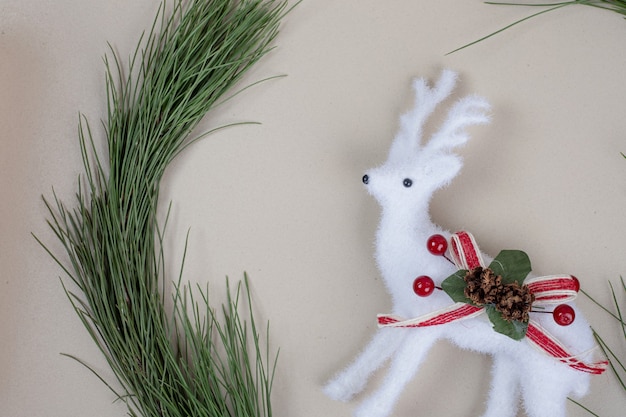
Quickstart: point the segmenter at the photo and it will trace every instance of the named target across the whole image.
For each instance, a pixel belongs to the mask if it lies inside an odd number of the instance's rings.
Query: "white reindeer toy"
[[[467,126],[488,123],[489,104],[478,96],[466,96],[452,106],[441,128],[426,142],[420,142],[424,123],[438,105],[452,93],[457,74],[446,70],[432,89],[423,78],[414,81],[415,105],[401,120],[400,130],[393,141],[387,161],[381,166],[367,172],[362,179],[368,191],[381,204],[382,212],[376,242],[376,261],[393,301],[393,314],[378,316],[379,329],[371,342],[349,367],[338,374],[323,389],[333,399],[346,401],[363,390],[370,375],[391,358],[390,368],[380,387],[361,403],[355,411],[356,417],[385,417],[390,415],[403,388],[416,372],[434,342],[445,338],[462,348],[489,354],[493,357],[493,377],[484,417],[512,417],[517,415],[520,394],[529,417],[565,417],[568,395],[583,396],[588,389],[590,374],[601,374],[608,362],[590,362],[589,357],[596,346],[590,328],[572,302],[579,288],[578,280],[569,274],[526,278],[530,270],[530,262],[524,251],[504,250],[487,266],[473,236],[465,231],[450,234],[431,222],[428,210],[431,197],[436,190],[448,184],[459,172],[462,162],[452,149],[467,143]]]

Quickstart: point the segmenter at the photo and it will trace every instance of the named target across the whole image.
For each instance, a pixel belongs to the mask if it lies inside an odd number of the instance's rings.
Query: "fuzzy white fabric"
[[[449,183],[461,169],[462,159],[452,151],[468,141],[467,126],[489,123],[489,104],[479,96],[468,96],[454,103],[439,130],[425,144],[421,139],[424,123],[439,104],[451,94],[457,78],[454,72],[445,69],[435,86],[431,89],[423,78],[414,81],[415,102],[412,110],[402,116],[399,131],[392,144],[387,161],[381,166],[367,172],[367,190],[381,204],[382,212],[376,239],[376,261],[393,301],[393,313],[407,318],[418,317],[454,303],[444,291],[436,291],[428,297],[417,297],[412,290],[412,282],[418,275],[429,275],[438,287],[443,280],[457,269],[441,256],[434,256],[427,251],[426,242],[431,235],[439,233],[449,238],[450,234],[431,222],[428,210],[430,199],[435,191]],[[478,317],[437,326],[405,329],[397,328],[380,328],[370,343],[351,365],[334,377],[324,388],[324,392],[333,399],[347,401],[363,390],[371,374],[390,359],[390,366],[386,377],[375,392],[363,400],[354,413],[358,417],[389,417],[406,383],[413,377],[434,342],[439,339],[447,339],[461,348],[493,355],[492,384],[483,417],[514,417],[521,399],[529,417],[565,417],[567,395],[581,396],[587,393],[590,375],[570,368],[534,348],[525,340],[517,341],[494,331],[485,314]],[[590,352],[595,345],[589,326],[581,313],[572,304],[576,313],[576,321],[568,327],[557,326],[550,314],[534,314],[533,319],[545,328],[572,352]],[[405,187],[404,179],[412,180],[412,186]],[[485,255],[487,263],[492,259]]]

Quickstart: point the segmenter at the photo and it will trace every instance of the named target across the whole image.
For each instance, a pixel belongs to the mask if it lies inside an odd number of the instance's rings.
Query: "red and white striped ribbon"
[[[432,326],[476,317],[484,312],[484,308],[458,302],[450,306],[419,317],[407,320],[394,315],[381,314],[377,316],[379,327],[391,327],[408,328]],[[606,369],[609,362],[605,361],[593,363],[586,363],[569,353],[566,348],[537,323],[530,319],[526,335],[528,341],[538,349],[577,370],[594,374],[602,374]],[[561,303],[573,300],[577,296],[578,286],[577,280],[570,275],[553,275],[526,279],[524,284],[528,285],[530,292],[534,294],[535,298],[534,304],[550,304]],[[468,232],[461,231],[451,235],[451,251],[453,260],[458,268],[471,270],[479,266],[485,267],[482,256],[473,235]]]
[[[577,281],[570,275],[553,275],[531,278],[527,278],[523,283],[529,286],[529,291],[534,294],[535,298],[534,304],[552,304],[568,302],[573,300],[577,297],[578,286]]]
[[[472,234],[464,231],[460,231],[453,234],[451,238],[452,256],[457,268],[471,270],[480,266],[484,268],[486,266],[484,262],[476,242]]]
[[[577,357],[570,354],[562,344],[546,330],[540,326],[536,321],[530,320],[526,335],[527,340],[533,345],[553,357],[573,368],[577,370],[594,374],[601,374],[607,369],[608,361],[602,361],[594,363],[585,363]]]
[[[401,327],[405,328],[418,327],[424,327],[448,323],[454,321],[476,317],[484,312],[484,308],[471,305],[465,303],[459,302],[446,308],[412,319],[406,320],[398,316],[379,314],[378,319],[379,327]]]

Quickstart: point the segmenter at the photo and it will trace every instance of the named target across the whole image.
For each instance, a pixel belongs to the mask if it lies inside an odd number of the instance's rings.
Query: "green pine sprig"
[[[236,93],[233,89],[249,69],[271,50],[281,20],[289,11],[286,0],[178,0],[170,7],[163,2],[149,32],[143,35],[126,67],[115,54],[105,59],[108,112],[104,123],[108,153],[107,157],[99,156],[93,133],[85,116],[80,116],[78,134],[85,174],[80,179],[75,203],[68,206],[53,193],[53,202],[43,198],[50,215],[48,223],[64,250],[61,256],[35,237],[71,279],[73,286],[63,282],[63,287],[83,325],[104,356],[118,381],[106,381],[90,368],[126,405],[130,416],[154,417],[225,416],[250,417],[271,416],[270,398],[276,358],[270,358],[268,346],[263,344],[252,313],[245,319],[239,315],[240,286],[233,297],[230,287],[221,316],[210,307],[206,291],[199,291],[200,297],[181,283],[182,275],[173,280],[165,276],[163,240],[169,213],[161,227],[156,216],[160,182],[169,163],[191,143],[203,136],[192,137],[195,128],[210,110]],[[164,300],[172,296],[173,311],[166,311]],[[247,275],[244,280],[248,307],[251,311]],[[67,355],[86,365],[74,355]]]
[[[598,345],[609,362],[609,367],[623,390],[626,394],[626,357],[621,356],[612,349],[598,332],[593,327],[592,330],[593,335]],[[613,303],[616,313],[613,312],[598,301],[588,293],[582,289],[579,291],[583,294],[618,322],[621,332],[626,343],[626,322],[622,313],[622,309],[613,285],[610,281],[609,283]],[[599,415],[572,398],[567,398],[572,402],[593,416],[599,417]],[[621,285],[626,295],[626,284],[620,276]]]
[[[609,359],[609,366],[622,389],[626,394],[626,356],[621,355],[610,348],[606,341],[600,335],[595,329],[592,329],[595,338],[604,354]],[[616,320],[625,343],[626,343],[626,318],[623,314],[623,307],[618,299],[618,295],[612,283],[609,280],[609,285],[615,313],[600,303],[588,293],[581,289],[582,293],[603,310],[611,317]],[[620,277],[621,289],[626,296],[626,284],[622,276]]]
[[[545,3],[490,2],[492,1],[483,2],[486,4],[492,5],[515,6],[531,6],[544,8],[538,12],[532,14],[507,25],[500,29],[451,51],[445,54],[449,55],[476,44],[494,36],[514,26],[538,16],[567,6],[580,5],[584,5],[611,11],[620,14],[626,19],[626,0],[569,0],[569,1]]]

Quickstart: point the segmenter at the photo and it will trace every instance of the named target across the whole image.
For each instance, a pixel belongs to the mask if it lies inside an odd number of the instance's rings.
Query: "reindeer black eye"
[[[407,188],[411,187],[413,183],[412,179],[406,178],[403,181],[403,185]]]
[[[362,181],[364,184],[368,184],[369,182],[369,176],[367,175],[363,175],[362,180]]]

